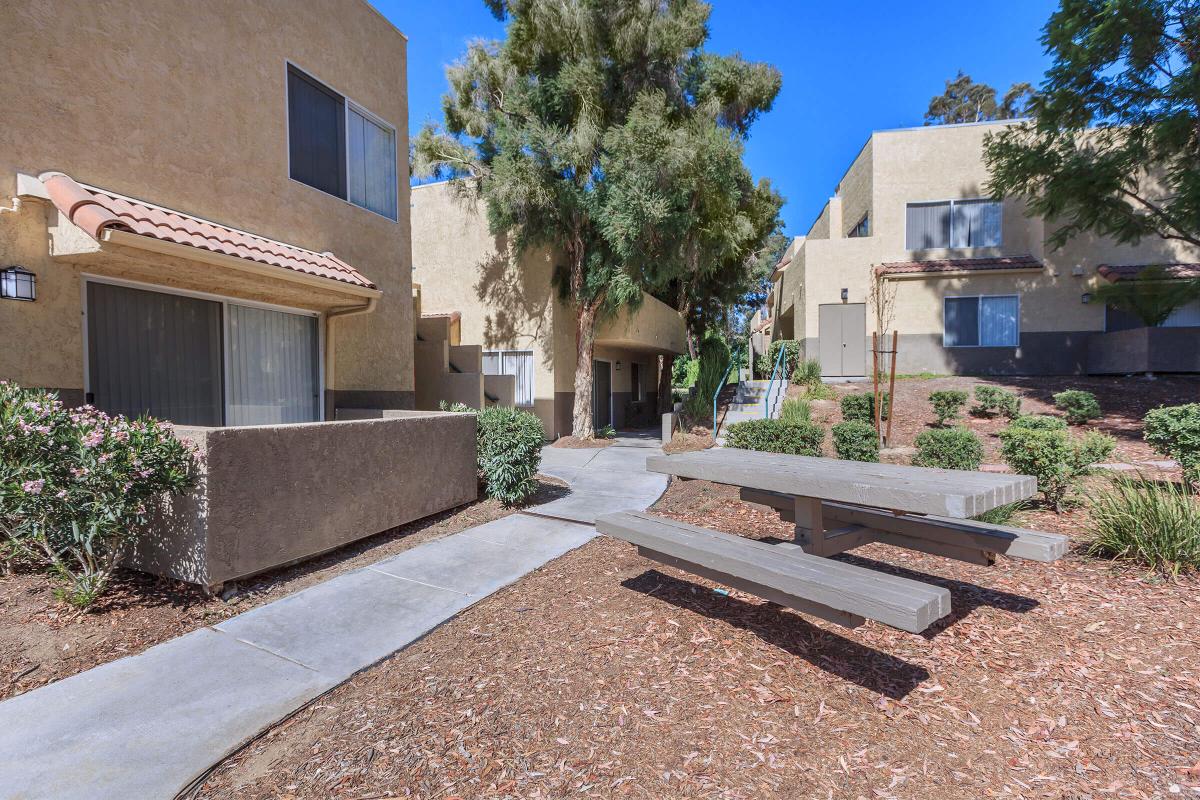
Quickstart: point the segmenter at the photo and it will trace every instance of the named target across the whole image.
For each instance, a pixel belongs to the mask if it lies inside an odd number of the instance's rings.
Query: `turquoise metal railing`
[[[771,393],[775,382],[777,372],[781,370],[782,361],[786,355],[787,347],[783,345],[780,349],[779,354],[773,367],[767,392],[764,401],[764,418],[769,420],[770,414]]]
[[[712,414],[713,424],[712,435],[715,442],[717,434],[718,424],[717,410],[718,398],[720,393],[725,386],[730,372],[738,361],[740,356],[740,351],[734,351],[730,361],[714,394],[712,399],[713,415]]]

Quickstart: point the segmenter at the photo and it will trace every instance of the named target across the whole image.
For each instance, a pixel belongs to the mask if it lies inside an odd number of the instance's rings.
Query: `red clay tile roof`
[[[1162,268],[1168,278],[1178,279],[1189,278],[1200,278],[1200,263],[1175,263],[1173,264],[1143,265],[1101,265],[1098,269],[1098,273],[1103,277],[1113,282],[1135,278],[1143,270],[1150,266],[1157,266]]]
[[[459,321],[461,318],[461,312],[457,311],[451,311],[449,312],[430,312],[421,314],[421,319],[445,318],[449,318],[453,321]]]
[[[52,201],[74,224],[99,241],[107,229],[121,230],[155,239],[176,243],[370,289],[378,287],[352,267],[328,252],[319,253],[218,224],[176,211],[129,198],[101,189],[81,184],[63,173],[49,172],[40,176]]]
[[[883,274],[928,273],[953,272],[979,270],[1034,269],[1043,267],[1041,262],[1031,256],[952,259],[885,263],[879,266],[876,271]]]

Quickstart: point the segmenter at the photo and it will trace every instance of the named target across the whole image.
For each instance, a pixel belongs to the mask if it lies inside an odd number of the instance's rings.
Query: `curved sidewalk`
[[[597,514],[649,507],[665,490],[667,477],[645,473],[646,457],[661,452],[655,439],[627,436],[608,448],[583,450],[544,447],[542,472],[567,481],[572,491],[564,498],[427,543],[232,618],[0,703],[0,798],[114,800],[171,798],[195,785],[216,764],[257,735],[355,674],[405,647],[480,600],[596,536],[591,524]]]

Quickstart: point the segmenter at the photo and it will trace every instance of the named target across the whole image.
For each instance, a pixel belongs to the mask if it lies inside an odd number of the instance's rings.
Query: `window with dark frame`
[[[944,297],[944,324],[943,347],[1017,347],[1020,341],[1019,298],[1015,295]]]
[[[870,236],[869,217],[869,213],[864,215],[860,221],[851,229],[847,235],[848,238],[860,238]]]
[[[397,220],[397,185],[395,131],[366,111],[290,64],[287,73],[289,173],[293,179],[393,220]]]

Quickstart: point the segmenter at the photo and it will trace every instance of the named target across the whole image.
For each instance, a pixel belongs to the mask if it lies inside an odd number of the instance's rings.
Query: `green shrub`
[[[700,344],[697,377],[694,384],[695,390],[687,402],[686,407],[690,417],[695,420],[711,420],[713,396],[721,386],[721,382],[729,365],[731,357],[729,349],[724,340],[715,334],[708,334]]]
[[[698,361],[686,355],[678,355],[673,359],[672,366],[672,385],[679,387],[688,388],[695,382],[698,372]]]
[[[1097,399],[1093,393],[1081,390],[1067,390],[1053,395],[1054,404],[1057,408],[1065,413],[1067,421],[1073,425],[1081,425],[1093,419],[1101,418],[1101,410]]]
[[[1038,429],[1016,426],[1010,426],[1000,433],[1003,460],[1017,473],[1034,476],[1047,505],[1057,511],[1061,510],[1063,501],[1079,477],[1088,473],[1092,465],[1108,457],[1115,446],[1115,439],[1093,431],[1073,440],[1067,431]]]
[[[874,397],[872,393],[848,394],[841,399],[840,404],[844,421],[859,421],[874,424]],[[888,392],[881,392],[881,419],[886,420],[888,408]]]
[[[472,412],[476,410],[460,402],[456,402],[452,404],[444,400],[438,402],[440,411],[457,413]]]
[[[1177,406],[1157,408],[1147,413],[1144,419],[1144,440],[1157,452],[1178,462],[1183,469],[1185,480],[1195,488],[1200,490],[1200,402]]]
[[[859,421],[848,421],[831,426],[832,440],[837,457],[841,459],[864,462],[877,462],[879,458],[879,445],[878,436],[872,424]]]
[[[1022,415],[1017,417],[1009,426],[1012,427],[1033,430],[1066,430],[1068,426],[1061,418],[1045,415],[1038,415]]]
[[[805,388],[805,398],[809,400],[831,400],[836,396],[836,392],[831,385],[821,382],[816,383]]]
[[[507,407],[489,407],[477,413],[477,462],[487,495],[498,500],[505,505],[514,505],[525,501],[537,491],[538,485],[535,477],[538,471],[545,434],[540,418],[534,414]]]
[[[786,352],[780,364],[781,370],[781,375],[776,375],[777,379],[788,380],[796,368],[799,358],[800,344],[795,340],[776,340],[771,343],[768,349],[764,363],[766,368],[762,375],[765,380],[770,378],[781,349]]]
[[[55,594],[79,608],[91,605],[107,588],[120,561],[144,533],[148,515],[164,495],[183,493],[194,484],[194,445],[178,440],[168,425],[147,417],[132,421],[120,416],[111,417],[93,408],[66,409],[54,394],[0,382],[0,534],[8,543],[5,551],[40,560],[64,584]]]
[[[785,424],[798,424],[811,422],[811,407],[809,401],[803,398],[790,398],[784,400],[780,409],[778,419]]]
[[[1088,527],[1088,555],[1135,561],[1151,569],[1174,575],[1184,571],[1200,569],[1200,503],[1183,485],[1122,477],[1114,480],[1112,487],[1093,496]]]
[[[1002,505],[976,516],[972,518],[973,520],[993,525],[1010,525],[1018,512],[1026,508],[1026,503],[1023,501],[1016,502]]]
[[[978,470],[984,457],[983,446],[978,436],[965,427],[952,427],[927,430],[917,436],[915,442],[918,451],[911,462],[917,466],[959,470]]]
[[[788,425],[776,419],[761,419],[735,423],[729,426],[725,443],[727,447],[768,452],[812,456],[820,456],[825,431],[818,426],[810,423]]]
[[[813,359],[809,359],[799,363],[792,375],[792,383],[805,386],[810,389],[822,383],[820,361]]]
[[[977,385],[974,392],[976,402],[970,411],[974,414],[984,416],[995,416],[999,414],[1013,420],[1020,414],[1020,398],[1014,393],[996,386],[984,385]]]
[[[951,420],[957,418],[961,411],[968,401],[968,392],[961,390],[940,390],[931,393],[929,397],[939,425],[944,426]]]
[[[615,439],[617,434],[615,428],[610,424],[608,424],[594,432],[597,439]]]

